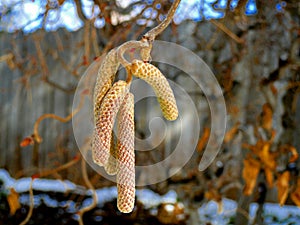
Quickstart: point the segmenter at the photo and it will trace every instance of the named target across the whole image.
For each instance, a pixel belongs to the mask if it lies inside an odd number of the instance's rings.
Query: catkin
[[[135,166],[134,143],[134,97],[132,93],[128,93],[119,111],[117,120],[118,128],[117,126],[118,132],[118,144],[117,152],[118,162],[117,181],[118,197],[117,202],[117,206],[120,211],[124,213],[128,213],[132,211],[134,207],[135,195]]]
[[[115,75],[117,71],[120,64],[118,60],[117,54],[117,50],[116,49],[112,49],[106,56],[101,65],[97,75],[96,84],[94,90],[94,114],[95,124],[98,117],[101,104],[103,98],[109,89],[110,89],[115,78]]]
[[[176,120],[178,116],[178,111],[175,98],[173,93],[166,78],[165,79],[164,75],[160,72],[161,71],[151,64],[138,60],[134,60],[132,63],[131,70],[132,74],[146,81],[148,84],[152,86],[156,95],[161,108],[162,112],[164,116],[167,120]]]
[[[117,172],[117,151],[116,147],[114,143],[114,136],[112,133],[111,142],[110,153],[107,164],[103,166],[108,175],[115,175]]]
[[[115,75],[117,71],[120,64],[117,57],[117,51],[116,49],[112,49],[106,56],[103,61],[98,71],[98,73],[94,90],[94,102],[93,100],[94,108],[94,122],[95,126],[99,123],[100,113],[100,109],[103,98],[108,91],[110,89],[115,78]],[[96,133],[95,133],[97,129],[95,127],[93,136],[92,145],[93,152],[97,150],[95,149],[100,147],[98,145],[99,141],[99,138]]]
[[[107,164],[110,153],[112,131],[115,119],[121,105],[126,95],[129,91],[129,85],[124,81],[120,80],[114,84],[104,97],[99,110],[99,118],[95,126],[93,148],[93,158],[94,162],[101,166],[103,166]]]

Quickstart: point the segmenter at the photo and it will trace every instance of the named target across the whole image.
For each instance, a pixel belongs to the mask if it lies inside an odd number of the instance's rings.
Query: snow
[[[137,190],[136,194],[137,198],[140,202],[142,202],[146,209],[147,208],[151,208],[157,206],[162,203],[164,202],[167,203],[175,203],[177,198],[177,195],[175,191],[171,190],[164,195],[162,196],[148,189],[139,189],[141,190]]]
[[[56,192],[64,193],[71,190],[75,190],[76,186],[75,184],[69,181],[54,180],[48,179],[40,179],[38,178],[33,180],[33,189],[36,190],[47,192],[51,191]],[[0,180],[2,180],[4,184],[3,184],[7,189],[12,188],[13,188],[18,192],[20,193],[29,191],[30,183],[32,179],[28,177],[26,178],[21,178],[18,180],[11,178],[7,171],[3,169],[0,169]]]
[[[43,179],[38,178],[33,181],[32,185],[34,190],[46,192],[51,192],[64,193],[70,191],[77,191],[83,188],[67,180],[61,181],[63,180]],[[138,200],[140,201],[148,208],[154,207],[158,205],[163,202],[171,203],[175,203],[177,196],[176,192],[172,190],[165,194],[166,195],[161,196],[152,191],[148,189],[139,189],[136,193]],[[3,169],[0,169],[0,180],[2,180],[4,188],[8,190],[12,188],[19,193],[29,192],[30,183],[32,179],[28,177],[24,178],[21,178],[17,180],[11,177],[7,171]],[[96,193],[98,201],[97,204],[100,206],[107,202],[112,200],[117,197],[117,187],[110,187],[96,190]],[[40,204],[42,200],[47,205],[51,207],[61,206],[61,204],[66,205],[72,210],[72,205],[71,201],[65,202],[60,203],[45,194],[41,194],[39,195],[35,195],[34,198],[35,205]],[[93,190],[86,190],[82,192],[91,197],[84,200],[83,205],[85,207],[92,204],[92,198]],[[25,204],[29,202],[29,194],[25,194],[20,196],[20,203]]]
[[[201,222],[209,222],[213,225],[224,225],[229,223],[230,217],[235,216],[237,207],[237,203],[232,200],[224,198],[220,205],[222,210],[219,212],[219,206],[217,202],[213,201],[209,201],[208,203],[204,203],[198,210],[199,217]],[[264,216],[265,224],[272,225],[295,224],[300,224],[300,208],[293,206],[286,205],[282,207],[279,206],[279,204],[269,203],[264,203]],[[258,203],[251,203],[249,209],[249,223],[252,224],[255,218],[258,207]]]
[[[171,213],[175,210],[175,206],[170,204],[168,204],[164,206],[165,210],[170,213]]]
[[[34,205],[35,207],[44,202],[48,207],[66,207],[68,212],[75,213],[78,211],[79,207],[86,207],[92,204],[92,196],[93,192],[66,180],[34,179],[33,184],[33,189],[45,192],[53,192],[64,193],[70,191],[83,193],[88,197],[82,201],[82,206],[78,206],[73,200],[63,201],[57,201],[45,193],[43,194],[34,195]],[[220,204],[214,201],[210,201],[204,204],[198,209],[198,213],[201,223],[209,222],[213,225],[222,225],[228,224],[230,218],[235,216],[237,207],[237,202],[229,199],[224,198]],[[295,224],[300,224],[300,208],[288,205],[281,207],[277,204],[271,203],[266,203],[264,206],[264,212],[265,223],[270,225]],[[0,179],[3,183],[1,189],[8,193],[10,188],[12,188],[16,190],[20,195],[19,200],[21,204],[29,204],[29,196],[28,192],[32,178],[22,178],[17,180],[11,177],[7,171],[3,169],[0,169]],[[177,194],[175,191],[171,190],[162,196],[148,189],[138,189],[136,192],[137,200],[143,203],[146,209],[158,207],[157,206],[162,203],[177,203]],[[98,202],[97,201],[98,206],[103,206],[105,202],[111,201],[117,197],[117,187],[109,187],[96,190]],[[251,203],[249,210],[250,223],[254,221],[258,207],[258,203]],[[167,204],[166,206],[168,211],[172,211],[175,207]],[[102,217],[98,217],[99,221],[101,221]],[[155,210],[151,213],[155,214]]]

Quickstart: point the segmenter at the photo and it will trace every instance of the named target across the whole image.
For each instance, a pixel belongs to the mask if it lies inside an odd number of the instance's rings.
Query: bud
[[[126,95],[129,91],[129,86],[125,81],[119,80],[121,81],[116,82],[104,97],[99,110],[99,114],[96,119],[95,129],[94,131],[92,147],[93,153],[93,158],[94,162],[101,166],[103,166],[107,164],[110,153],[111,141],[112,135],[112,131],[115,119],[121,105]]]
[[[117,204],[118,208],[121,212],[128,213],[132,211],[134,207],[135,195],[135,166],[134,143],[134,97],[132,93],[128,93],[119,111],[117,123],[118,133],[118,144],[117,152],[118,162],[117,181],[118,197]]]
[[[134,60],[132,63],[131,70],[132,74],[144,80],[150,85],[152,86],[156,95],[161,108],[162,112],[164,116],[167,120],[173,120],[177,119],[178,115],[178,111],[175,98],[173,93],[166,78],[164,76],[160,71],[160,70],[151,64],[142,62],[143,61],[138,60]]]

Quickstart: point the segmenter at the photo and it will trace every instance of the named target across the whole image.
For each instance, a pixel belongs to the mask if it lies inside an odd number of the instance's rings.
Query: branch
[[[54,114],[45,114],[39,117],[36,121],[34,125],[34,130],[33,135],[34,139],[37,143],[41,143],[42,141],[41,135],[40,137],[38,130],[40,122],[43,120],[47,118],[51,118],[59,121],[65,123],[72,119],[74,115],[76,115],[80,110],[83,104],[84,95],[82,95],[78,106],[75,110],[71,112],[68,116],[64,118],[56,115]]]
[[[69,88],[69,89],[64,87],[59,84],[52,81],[47,78],[49,77],[45,77],[44,76],[43,81],[46,83],[55,88],[64,92],[68,94],[73,94],[75,92],[76,88],[76,87]]]
[[[86,19],[86,18],[83,12],[82,8],[81,1],[77,0],[74,1],[76,5],[76,10],[79,18],[84,22]]]
[[[230,30],[223,24],[218,22],[215,20],[211,20],[212,23],[217,27],[224,32],[231,38],[235,41],[240,44],[243,44],[244,42],[244,40],[240,38]]]
[[[177,8],[180,2],[180,0],[174,0],[174,1],[168,13],[166,18],[158,25],[146,33],[143,37],[144,38],[145,38],[151,42],[152,42],[155,40],[156,36],[160,34],[161,32],[165,30],[168,25],[169,25],[173,18]]]
[[[125,43],[118,48],[118,59],[119,61],[125,68],[129,66],[130,64],[123,56],[126,50],[130,48],[139,48],[141,49],[141,53],[142,59],[147,62],[150,58],[150,54],[152,47],[152,43],[155,39],[155,37],[165,30],[168,25],[169,25],[173,18],[177,8],[180,2],[180,0],[175,0],[170,9],[168,13],[166,18],[158,25],[152,29],[143,36],[142,40],[138,41],[129,41]]]
[[[74,159],[60,166],[53,169],[43,171],[37,174],[32,175],[32,178],[38,178],[45,177],[58,172],[63,170],[67,169],[75,164],[79,161],[80,157],[80,155],[77,155],[73,158]]]
[[[82,217],[84,213],[91,210],[96,207],[98,199],[97,200],[97,195],[94,187],[90,181],[87,174],[86,163],[85,159],[83,157],[82,160],[81,167],[83,178],[87,186],[93,193],[92,192],[93,197],[93,201],[92,204],[84,208],[80,209],[77,213],[77,214],[79,217],[79,225],[83,225],[83,219]]]
[[[34,44],[36,49],[37,55],[40,62],[43,78],[44,78],[48,77],[49,73],[49,71],[46,61],[46,59],[41,46],[40,43],[40,41],[41,37],[36,34],[34,34],[33,37]]]
[[[155,27],[146,33],[143,37],[141,41],[144,42],[148,42],[149,47],[143,48],[141,51],[141,57],[144,62],[150,61],[151,59],[150,52],[151,54],[152,47],[152,43],[155,39],[157,35],[158,35],[163,31],[165,30],[168,25],[169,25],[173,18],[177,8],[180,2],[180,0],[174,0],[174,1],[168,13],[166,18],[159,24]]]

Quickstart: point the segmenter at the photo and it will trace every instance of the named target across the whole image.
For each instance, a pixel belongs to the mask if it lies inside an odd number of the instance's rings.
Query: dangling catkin
[[[120,64],[117,57],[117,51],[116,49],[112,49],[106,56],[103,61],[98,71],[98,73],[94,90],[94,98],[93,102],[94,106],[94,122],[95,126],[99,123],[100,113],[100,109],[103,98],[108,91],[110,89],[115,78],[115,75],[117,71]],[[95,151],[99,142],[99,138],[96,134],[96,129],[95,127],[93,136],[92,145],[93,152]]]
[[[100,107],[97,122],[95,125],[93,148],[93,158],[94,162],[101,166],[103,166],[107,164],[110,153],[112,131],[115,119],[121,105],[126,95],[129,91],[129,85],[124,81],[120,80],[114,84],[104,97]]]
[[[117,206],[120,211],[124,213],[128,213],[132,211],[134,207],[135,195],[135,166],[134,143],[134,97],[132,93],[128,93],[119,111],[117,121],[118,127],[118,145],[117,152],[118,162],[117,181],[118,197],[117,202]]]
[[[156,95],[161,108],[162,112],[164,116],[167,120],[176,120],[178,116],[178,111],[175,98],[173,93],[166,78],[165,79],[164,75],[160,72],[161,71],[151,64],[143,62],[139,60],[134,60],[132,63],[131,70],[132,74],[144,80],[150,85],[152,86]]]
[[[104,96],[111,87],[113,82],[115,78],[115,75],[117,71],[120,64],[117,57],[117,51],[116,49],[112,49],[106,56],[103,61],[98,72],[96,83],[94,90],[94,113],[95,125],[97,119],[99,115],[100,106]]]

